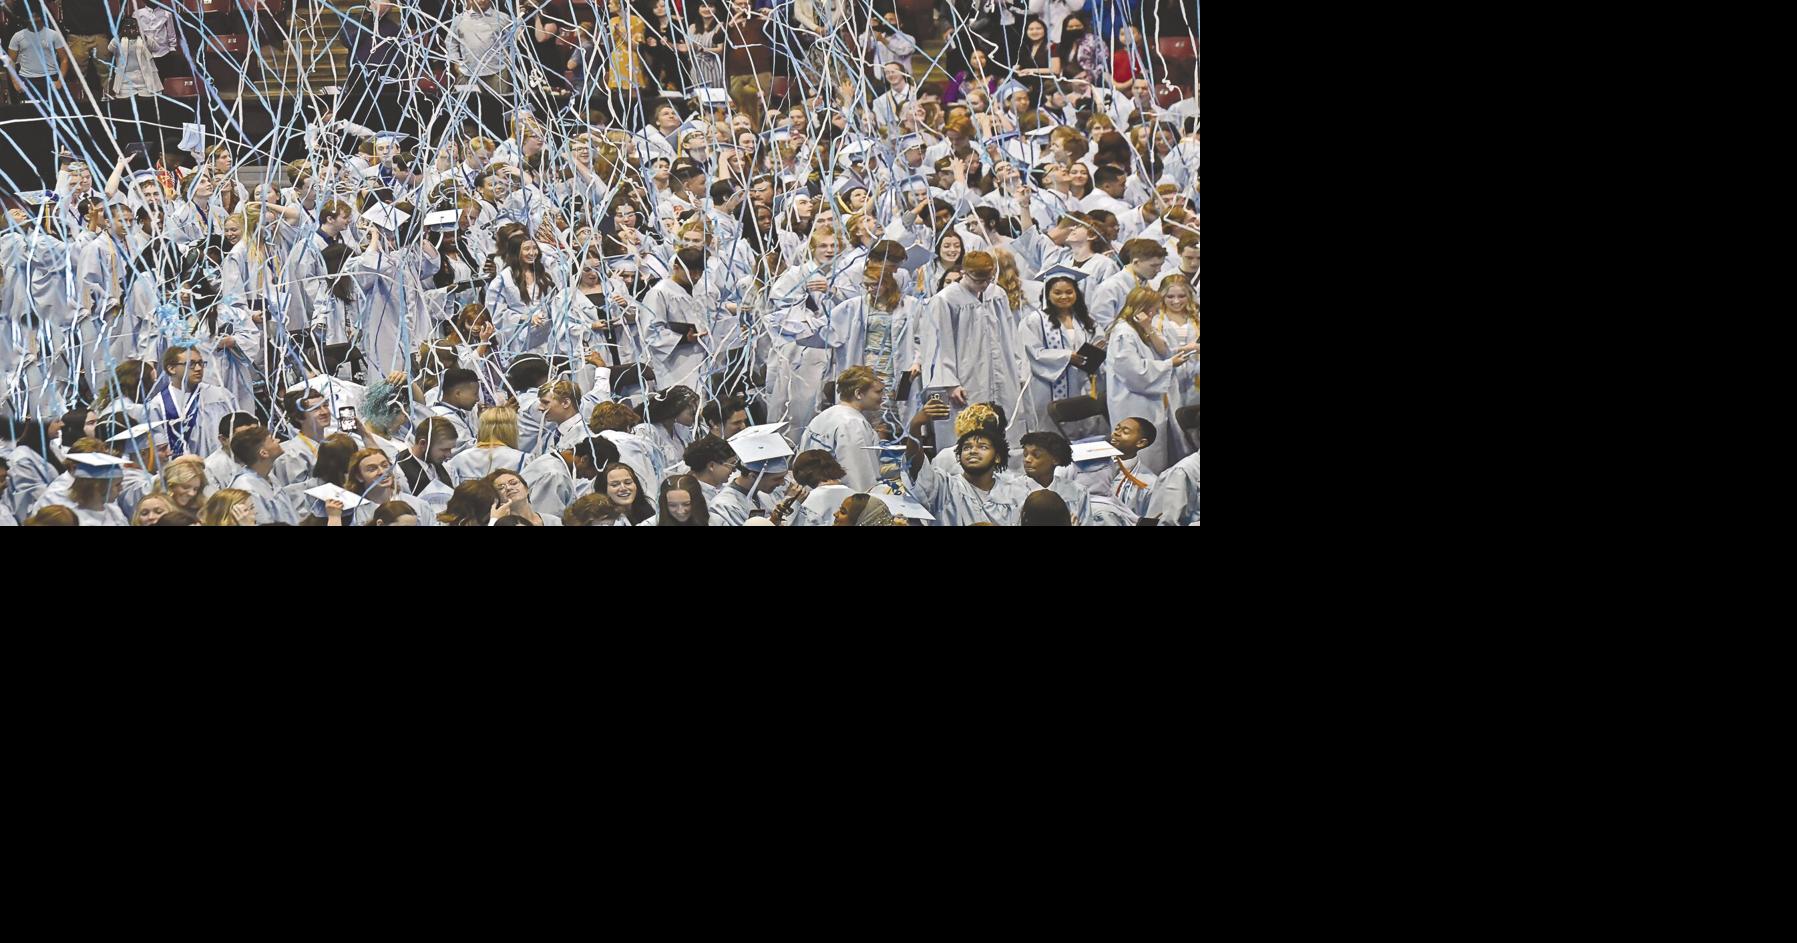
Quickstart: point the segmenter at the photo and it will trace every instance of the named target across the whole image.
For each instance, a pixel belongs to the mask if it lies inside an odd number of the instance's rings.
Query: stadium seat
[[[286,5],[285,0],[236,0],[236,8],[247,13],[258,12],[265,14],[278,14],[284,12]]]
[[[256,69],[257,57],[249,36],[239,33],[206,35],[203,44],[207,68],[213,82],[221,89],[237,88],[246,78],[253,78]]]
[[[233,0],[180,0],[179,6],[202,15],[221,14],[232,10],[234,6]]]
[[[1175,411],[1176,421],[1191,448],[1197,451],[1201,446],[1201,406],[1186,406]]]
[[[1049,415],[1062,435],[1072,442],[1107,434],[1112,430],[1103,405],[1099,400],[1090,396],[1083,396],[1053,401],[1049,406]]]
[[[1175,61],[1188,64],[1197,60],[1200,55],[1189,37],[1179,36],[1177,37],[1161,37],[1158,41],[1158,50],[1163,57],[1168,60],[1170,65]]]
[[[163,92],[171,98],[197,98],[199,94],[198,84],[193,77],[171,77],[163,79]]]

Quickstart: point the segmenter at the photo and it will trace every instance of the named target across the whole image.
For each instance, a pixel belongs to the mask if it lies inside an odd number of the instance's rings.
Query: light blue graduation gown
[[[935,516],[934,524],[938,526],[968,526],[985,521],[1000,526],[1017,525],[1023,502],[1034,489],[1034,484],[1027,479],[999,471],[990,492],[983,492],[968,482],[964,474],[945,475],[930,463],[924,463],[912,478],[912,496]]]

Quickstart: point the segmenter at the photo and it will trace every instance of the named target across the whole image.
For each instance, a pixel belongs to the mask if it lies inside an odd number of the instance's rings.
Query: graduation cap
[[[412,219],[412,215],[404,210],[389,203],[378,203],[360,215],[370,223],[379,226],[388,232],[399,232],[399,226],[406,225],[406,219]]]
[[[915,271],[928,264],[934,257],[934,251],[926,244],[920,243],[906,247],[906,257],[900,265],[905,269]]]
[[[1018,91],[1029,91],[1028,87],[1021,82],[1013,78],[1000,85],[993,94],[994,99],[999,102],[1003,102]]]
[[[180,151],[192,152],[201,151],[204,146],[204,126],[198,123],[183,123],[182,128],[182,135],[178,147]]]
[[[114,479],[122,477],[127,460],[110,454],[90,452],[91,453],[73,453],[66,456],[72,463],[71,472],[76,478],[103,479]]]
[[[1077,285],[1089,276],[1087,272],[1062,264],[1058,264],[1038,272],[1037,279],[1045,283],[1054,278],[1069,278]]]
[[[900,137],[896,142],[895,152],[900,155],[913,148],[923,148],[927,146],[922,134],[913,133]]]
[[[1030,137],[1035,138],[1041,138],[1050,135],[1061,126],[1058,124],[1052,124],[1033,129],[1025,133]],[[1050,114],[1050,121],[1054,120]]]
[[[832,193],[839,200],[846,202],[850,192],[856,189],[871,190],[869,186],[854,176],[846,176],[837,183]]]
[[[1109,441],[1102,439],[1075,443],[1071,447],[1071,457],[1076,464],[1107,459],[1122,456],[1121,451],[1112,446]]]
[[[458,223],[459,211],[454,209],[446,209],[430,212],[424,218],[424,224],[426,228],[435,231],[454,229]]]
[[[374,136],[374,141],[377,145],[384,142],[394,146],[402,146],[404,141],[412,137],[406,133],[395,131],[377,131]]]
[[[397,232],[399,227],[411,218],[411,214],[392,205],[383,203],[370,208],[362,214],[363,218],[390,232]],[[456,211],[443,211],[453,214]]]
[[[133,172],[130,178],[131,183],[141,183],[147,181],[158,180],[157,172],[153,169],[144,169]]]
[[[34,206],[39,206],[56,203],[60,198],[60,194],[54,190],[43,190],[23,192],[17,195],[25,202]]]
[[[151,445],[151,434],[155,429],[169,425],[170,420],[161,420],[155,422],[138,424],[106,439],[107,444],[117,444],[122,448],[128,448],[139,452]]]
[[[917,520],[935,520],[934,516],[917,501],[910,496],[891,493],[882,493],[871,497],[883,502],[893,515]]]
[[[325,503],[333,499],[341,502],[345,511],[352,511],[359,506],[368,502],[353,492],[335,485],[326,484],[319,487],[304,491],[306,495],[316,499],[316,505],[321,512]]]
[[[729,107],[732,101],[726,89],[708,86],[699,86],[688,89],[688,97],[702,105],[709,105],[717,107]]]
[[[761,136],[771,144],[777,144],[781,142],[790,140],[792,136],[792,132],[790,128],[776,128],[765,133]]]
[[[789,464],[786,458],[794,454],[791,445],[777,432],[788,423],[782,422],[747,427],[727,440],[745,468],[758,473],[777,473],[787,471]]]
[[[910,189],[915,189],[928,190],[930,185],[926,177],[919,175],[913,175],[903,179],[899,183],[899,189],[903,190]]]
[[[864,140],[854,140],[838,148],[836,152],[836,160],[839,165],[845,167],[854,162],[874,146],[871,142]]]

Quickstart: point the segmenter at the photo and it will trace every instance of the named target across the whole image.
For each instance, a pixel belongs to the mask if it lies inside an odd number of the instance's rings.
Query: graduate
[[[845,470],[830,453],[821,449],[813,449],[798,453],[792,460],[791,477],[794,483],[809,491],[800,498],[786,526],[833,526],[835,512],[839,510],[845,500],[857,493],[857,488],[844,484]]]
[[[878,415],[885,400],[884,385],[869,367],[859,366],[844,370],[835,381],[836,404],[818,415],[806,429],[799,443],[802,447],[822,450],[830,454],[843,470],[839,477],[853,491],[867,491],[877,483],[879,476],[879,438],[869,419]]]
[[[593,495],[595,483],[602,469],[618,464],[618,449],[608,440],[598,435],[578,442],[569,448],[552,452],[527,464],[522,474],[528,485],[531,506],[541,512],[570,518],[562,511],[583,497]]]
[[[1002,432],[976,427],[959,436],[953,450],[962,473],[946,476],[925,459],[921,445],[913,438],[906,439],[906,458],[913,495],[934,517],[936,526],[967,526],[981,522],[997,526],[1016,525],[1023,501],[1028,497],[1034,486],[1016,476],[999,474],[1009,459],[1008,445]],[[948,418],[949,406],[939,401],[928,402],[917,417],[929,422]]]
[[[284,488],[310,479],[321,444],[332,433],[335,420],[327,397],[318,391],[308,388],[283,395],[284,410],[294,433],[294,437],[282,443],[282,454],[275,464],[271,477],[277,487]]]
[[[1055,432],[1056,427],[1049,415],[1049,406],[1055,401],[1080,396],[1098,396],[1095,380],[1097,367],[1080,352],[1087,343],[1102,350],[1108,341],[1100,335],[1088,311],[1078,286],[1088,276],[1075,268],[1060,266],[1043,273],[1042,303],[1024,314],[1015,331],[1016,344],[1029,374],[1024,405],[1020,415],[1023,427],[1029,431]]]
[[[441,416],[433,416],[416,425],[411,445],[396,459],[396,467],[405,480],[407,491],[422,498],[434,508],[441,507],[453,491],[455,481],[445,463],[457,453],[458,433],[451,420]]]
[[[1155,520],[1159,526],[1198,526],[1200,516],[1200,474],[1201,452],[1192,452],[1157,480],[1143,514],[1144,518]]]
[[[894,274],[896,266],[880,259],[868,259],[862,272],[863,291],[836,305],[830,312],[828,328],[822,335],[831,352],[830,375],[839,375],[848,368],[865,366],[871,370],[887,394],[874,421],[884,422],[890,431],[900,429],[904,412],[910,411],[922,390],[917,380],[923,371],[916,327],[922,305],[914,298],[902,294]],[[901,398],[897,391],[903,377],[908,377],[912,396]]]
[[[814,230],[806,245],[809,259],[787,270],[773,283],[768,300],[770,305],[769,330],[776,340],[769,355],[769,421],[785,417],[799,430],[807,426],[818,411],[824,381],[832,359],[825,334],[829,328],[828,314],[845,300],[854,286],[836,272],[835,263],[840,243],[834,231]]]
[[[710,508],[714,526],[744,526],[754,515],[765,515],[775,502],[769,496],[784,487],[791,466],[786,454],[765,459],[741,462],[736,478],[722,487],[711,501]]]
[[[682,248],[676,254],[675,263],[664,278],[656,282],[642,301],[643,338],[648,350],[649,362],[655,373],[658,389],[669,389],[677,385],[698,386],[708,373],[710,321],[705,304],[707,297],[696,286],[706,270],[704,249]]]
[[[454,455],[446,464],[454,481],[458,484],[464,481],[487,477],[501,471],[520,472],[529,459],[518,447],[517,410],[508,406],[495,406],[483,410],[479,415],[475,446]]]
[[[425,501],[405,491],[405,480],[387,454],[379,448],[363,448],[351,456],[344,483],[345,489],[363,499],[363,503],[352,509],[353,523],[357,526],[395,523],[396,511],[388,511],[383,521],[381,512],[396,505],[406,509],[403,513],[415,518],[416,524],[405,526],[434,526],[436,510]]]
[[[1090,497],[1086,488],[1074,474],[1071,444],[1057,432],[1038,431],[1029,433],[1022,437],[1024,474],[1030,482],[1038,488],[1051,491],[1062,498],[1074,521],[1082,525],[1089,525],[1112,522],[1099,520],[1092,512]]]
[[[1143,460],[1142,453],[1157,440],[1156,426],[1139,417],[1128,417],[1117,422],[1107,443],[1118,453],[1114,458],[1103,458],[1079,462],[1073,475],[1091,495],[1094,515],[1120,514],[1124,517],[1123,523],[1133,526],[1146,509],[1148,499],[1157,478]]]
[[[645,401],[645,410],[650,421],[638,425],[632,429],[632,433],[647,441],[657,452],[656,469],[670,469],[679,464],[686,449],[692,443],[700,401],[699,395],[684,385],[677,385],[663,393],[651,394]]]
[[[130,520],[116,504],[126,461],[101,450],[96,450],[70,454],[73,481],[66,498],[58,503],[74,512],[80,526],[128,526]],[[81,440],[97,447],[101,443],[91,440]]]
[[[161,358],[163,373],[146,398],[146,414],[149,421],[168,424],[171,450],[174,455],[193,454],[204,455],[212,450],[207,439],[227,415],[239,411],[236,398],[222,388],[206,382],[206,357],[191,347],[170,346]]]
[[[708,508],[703,493],[703,487],[697,478],[691,475],[676,475],[665,480],[662,484],[657,504],[657,513],[642,526],[679,527],[704,527],[710,524]]]
[[[277,522],[292,525],[299,524],[299,514],[287,495],[280,490],[270,476],[277,461],[283,453],[282,443],[266,427],[256,426],[233,435],[231,446],[233,455],[242,469],[225,491],[239,491],[248,495],[258,519],[264,523]]]
[[[988,252],[972,252],[964,260],[962,280],[936,295],[925,310],[920,331],[922,382],[926,390],[947,390],[956,406],[978,401],[1014,404],[1019,398],[1018,360],[1014,349],[1015,321],[1003,292],[993,286],[996,264]]]
[[[1136,288],[1151,286],[1166,261],[1166,248],[1156,241],[1145,239],[1133,239],[1125,243],[1122,251],[1130,260],[1128,265],[1099,284],[1091,299],[1090,311],[1093,320],[1101,331],[1108,329],[1126,299]]]
[[[427,407],[430,415],[444,418],[453,426],[457,440],[453,455],[459,455],[475,445],[473,411],[480,398],[480,377],[472,370],[457,367],[446,370],[438,390],[441,397]]]
[[[1161,300],[1159,294],[1144,286],[1133,290],[1111,327],[1104,366],[1109,410],[1112,416],[1141,417],[1154,429],[1165,428],[1170,421],[1167,399],[1176,369],[1196,356],[1196,345],[1173,351],[1151,325]],[[1160,471],[1170,466],[1165,443],[1157,447],[1151,444],[1141,457],[1147,471]]]

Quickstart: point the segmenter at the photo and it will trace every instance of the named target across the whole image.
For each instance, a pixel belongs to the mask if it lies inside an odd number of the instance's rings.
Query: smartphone
[[[337,413],[338,418],[337,423],[339,430],[346,433],[354,433],[358,431],[358,424],[356,418],[356,411],[354,407],[344,406],[338,408]]]

